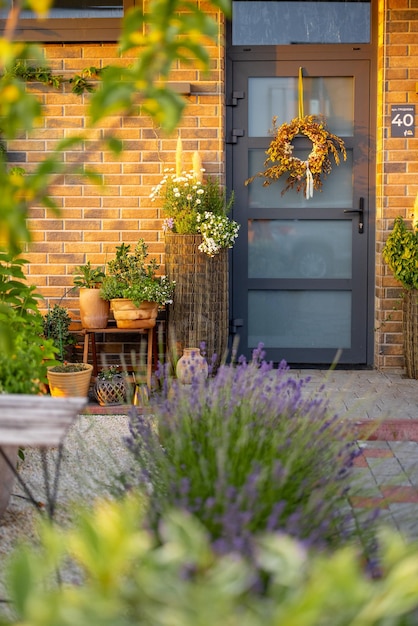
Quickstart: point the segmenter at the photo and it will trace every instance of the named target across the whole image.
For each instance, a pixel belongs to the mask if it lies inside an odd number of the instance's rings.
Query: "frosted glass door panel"
[[[248,291],[248,308],[249,322],[248,331],[250,348],[254,348],[261,342],[268,348],[331,348],[336,350],[351,347],[351,292],[345,291]]]
[[[324,208],[329,207],[347,209],[352,208],[353,198],[353,167],[352,150],[347,150],[347,161],[341,160],[338,167],[331,156],[332,170],[325,180],[322,191],[315,191],[312,198],[306,199],[303,192],[297,193],[291,190],[282,195],[282,191],[285,187],[285,175],[267,187],[263,187],[263,178],[258,178],[248,185],[248,202],[250,208],[280,208],[284,207],[293,208]],[[265,150],[248,150],[249,177],[264,169],[264,162],[266,158]],[[293,155],[305,161],[311,149],[304,151],[294,149]]]
[[[260,220],[254,219],[249,221],[248,230],[248,264],[249,278],[351,278],[352,270],[352,220]]]
[[[250,137],[265,137],[270,135],[273,117],[277,115],[277,125],[289,122],[298,115],[298,81],[296,77],[250,77],[248,81],[249,127],[248,131]],[[332,132],[342,137],[353,136],[354,104],[354,78],[350,76],[340,77],[303,77],[304,114],[323,115],[327,118],[327,125]]]

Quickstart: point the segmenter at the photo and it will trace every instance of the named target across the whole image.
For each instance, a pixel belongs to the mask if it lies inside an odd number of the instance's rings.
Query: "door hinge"
[[[230,328],[232,333],[236,333],[238,328],[242,327],[244,324],[244,320],[240,318],[236,318],[230,321]]]
[[[226,143],[231,144],[236,144],[238,141],[238,137],[242,137],[246,134],[245,133],[244,129],[232,129],[230,137],[227,139]]]
[[[245,92],[241,91],[233,91],[230,99],[228,103],[227,102],[227,106],[237,106],[238,104],[238,100],[244,99],[245,97]]]

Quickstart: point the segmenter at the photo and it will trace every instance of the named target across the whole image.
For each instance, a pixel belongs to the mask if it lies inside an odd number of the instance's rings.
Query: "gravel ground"
[[[71,522],[72,503],[76,501],[86,504],[101,496],[112,496],[119,485],[115,477],[125,469],[129,462],[129,454],[124,445],[123,440],[129,433],[127,416],[99,416],[80,416],[68,433],[65,440],[59,480],[59,486],[54,519],[58,525],[65,526]],[[0,600],[6,597],[4,586],[4,563],[18,542],[22,540],[36,542],[36,520],[46,511],[40,512],[27,498],[17,480],[8,508],[0,520]],[[30,489],[36,501],[46,503],[45,484],[40,451],[36,448],[25,448],[25,461],[21,465],[19,473]],[[52,465],[57,458],[58,449],[48,449],[47,460]]]

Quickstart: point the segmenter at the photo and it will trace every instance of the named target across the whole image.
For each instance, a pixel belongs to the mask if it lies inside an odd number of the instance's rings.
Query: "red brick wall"
[[[71,171],[54,181],[49,193],[59,208],[59,215],[38,206],[31,207],[29,222],[33,238],[25,256],[30,260],[29,279],[45,297],[45,308],[59,302],[68,307],[74,319],[79,316],[77,294],[65,294],[72,286],[74,267],[89,260],[93,265],[103,264],[115,253],[115,247],[122,242],[135,244],[141,236],[149,246],[149,253],[164,266],[164,245],[159,208],[148,199],[152,188],[161,180],[164,168],[174,166],[177,135],[167,136],[147,118],[139,114],[124,118],[116,117],[106,120],[93,130],[88,131],[88,139],[83,146],[66,152],[63,157],[69,165],[82,164],[103,176],[104,188],[98,187]],[[183,141],[184,169],[189,169],[193,152],[199,149],[203,165],[209,173],[224,175],[224,47],[211,44],[210,49],[210,71],[208,75],[188,65],[177,64],[172,74],[172,82],[190,83],[191,93],[186,98],[187,106],[178,131]],[[79,96],[71,93],[71,86],[66,82],[59,90],[34,83],[27,87],[41,98],[44,116],[33,133],[9,143],[7,148],[15,163],[28,171],[54,149],[57,140],[77,134],[86,129],[88,95]],[[46,44],[44,48],[48,65],[55,72],[69,79],[89,66],[101,67],[119,62],[116,44]],[[124,152],[116,157],[104,149],[99,140],[110,130],[124,142]],[[213,14],[223,35],[223,18],[220,13]]]
[[[380,369],[398,369],[403,367],[402,328],[402,290],[384,262],[381,254],[384,242],[396,216],[400,215],[407,219],[411,219],[413,206],[418,189],[418,161],[417,157],[418,143],[418,131],[415,138],[391,138],[390,120],[391,104],[417,103],[416,85],[418,84],[418,6],[415,0],[387,0],[386,4],[380,1],[380,25],[378,58],[379,70],[378,79],[379,95],[378,99],[377,166],[376,273],[376,319],[375,366]]]

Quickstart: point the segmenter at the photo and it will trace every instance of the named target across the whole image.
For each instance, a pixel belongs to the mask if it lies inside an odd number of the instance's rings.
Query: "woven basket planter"
[[[117,373],[113,378],[109,380],[97,379],[93,389],[94,395],[100,406],[115,405],[126,404],[129,391],[128,384],[125,377]]]
[[[218,364],[228,348],[229,319],[228,302],[228,250],[224,249],[217,255],[210,257],[197,249],[203,238],[199,235],[186,235],[165,233],[165,261],[166,273],[169,279],[176,282],[173,302],[168,308],[168,338],[170,346],[176,346],[177,355],[182,355],[184,348],[199,347],[204,341],[209,361],[215,353]]]
[[[403,323],[404,345],[404,355],[406,372],[407,378],[418,379],[418,290],[412,290],[404,291],[403,310]]]

